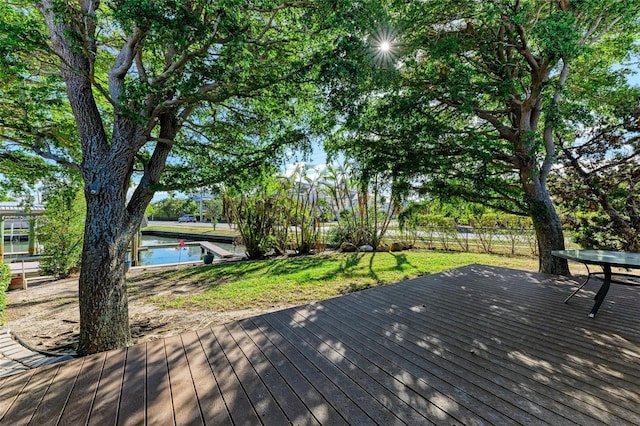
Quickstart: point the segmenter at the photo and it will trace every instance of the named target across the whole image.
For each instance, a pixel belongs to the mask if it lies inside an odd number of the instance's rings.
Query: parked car
[[[185,214],[178,218],[178,222],[180,223],[185,222],[197,222],[197,220],[195,216],[191,214]]]

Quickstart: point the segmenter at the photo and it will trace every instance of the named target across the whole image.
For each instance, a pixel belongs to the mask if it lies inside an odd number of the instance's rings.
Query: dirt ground
[[[73,353],[77,347],[79,328],[78,281],[76,277],[57,281],[30,282],[28,290],[14,290],[7,292],[7,302],[6,317],[8,328],[19,336],[22,340],[35,349],[63,353]],[[266,309],[254,309],[237,311],[215,312],[208,310],[176,310],[160,309],[146,300],[146,296],[164,293],[191,293],[202,292],[203,288],[196,283],[185,283],[178,286],[167,286],[166,283],[150,274],[143,276],[141,272],[130,271],[127,276],[135,281],[136,292],[129,299],[129,313],[131,330],[134,343],[149,341],[193,330],[197,330],[284,308],[283,306]]]

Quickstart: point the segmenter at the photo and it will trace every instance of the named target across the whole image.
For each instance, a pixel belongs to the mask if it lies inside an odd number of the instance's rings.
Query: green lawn
[[[239,236],[238,232],[234,230],[222,229],[218,228],[214,231],[213,226],[208,227],[198,226],[181,225],[181,226],[175,225],[177,226],[148,226],[142,229],[148,231],[162,231],[166,232],[187,233],[200,234],[211,235],[209,234],[218,235],[224,235]]]
[[[537,270],[537,258],[468,253],[421,251],[407,251],[394,253],[382,253],[324,254],[311,256],[241,262],[218,265],[206,265],[190,268],[174,269],[150,273],[134,279],[131,286],[138,280],[161,279],[164,287],[191,285],[195,290],[186,294],[163,294],[150,297],[151,301],[162,308],[201,309],[212,309],[218,311],[300,304],[331,297],[374,286],[392,283],[426,274],[435,273],[469,264],[476,263],[530,270]]]

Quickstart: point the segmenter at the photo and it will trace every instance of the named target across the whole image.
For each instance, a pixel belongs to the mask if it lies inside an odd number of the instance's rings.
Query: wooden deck
[[[11,375],[16,374],[38,367],[72,359],[72,356],[64,355],[54,356],[54,354],[47,354],[29,349],[23,346],[11,336],[10,330],[0,326],[0,378]]]
[[[561,303],[576,283],[528,272],[475,265],[349,295],[124,349],[35,369],[0,380],[0,423],[9,425],[82,424],[129,424],[134,425],[211,424],[215,425],[352,424],[496,424],[609,425],[640,424],[640,294],[637,289],[614,285],[595,320],[587,318],[597,284],[592,282],[567,305]]]

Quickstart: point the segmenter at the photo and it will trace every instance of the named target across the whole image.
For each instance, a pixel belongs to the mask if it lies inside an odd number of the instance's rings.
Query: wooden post
[[[136,232],[133,237],[131,245],[131,250],[130,254],[131,258],[131,266],[137,266],[139,262],[139,236],[138,232]]]
[[[4,240],[5,236],[4,232],[5,220],[4,216],[0,216],[0,262],[4,262]]]
[[[28,252],[29,256],[31,256],[35,255],[35,219],[36,218],[32,217],[28,220]]]
[[[22,287],[25,291],[27,288],[27,282],[25,268],[25,262],[26,261],[22,260],[22,275],[21,273],[22,279]]]

